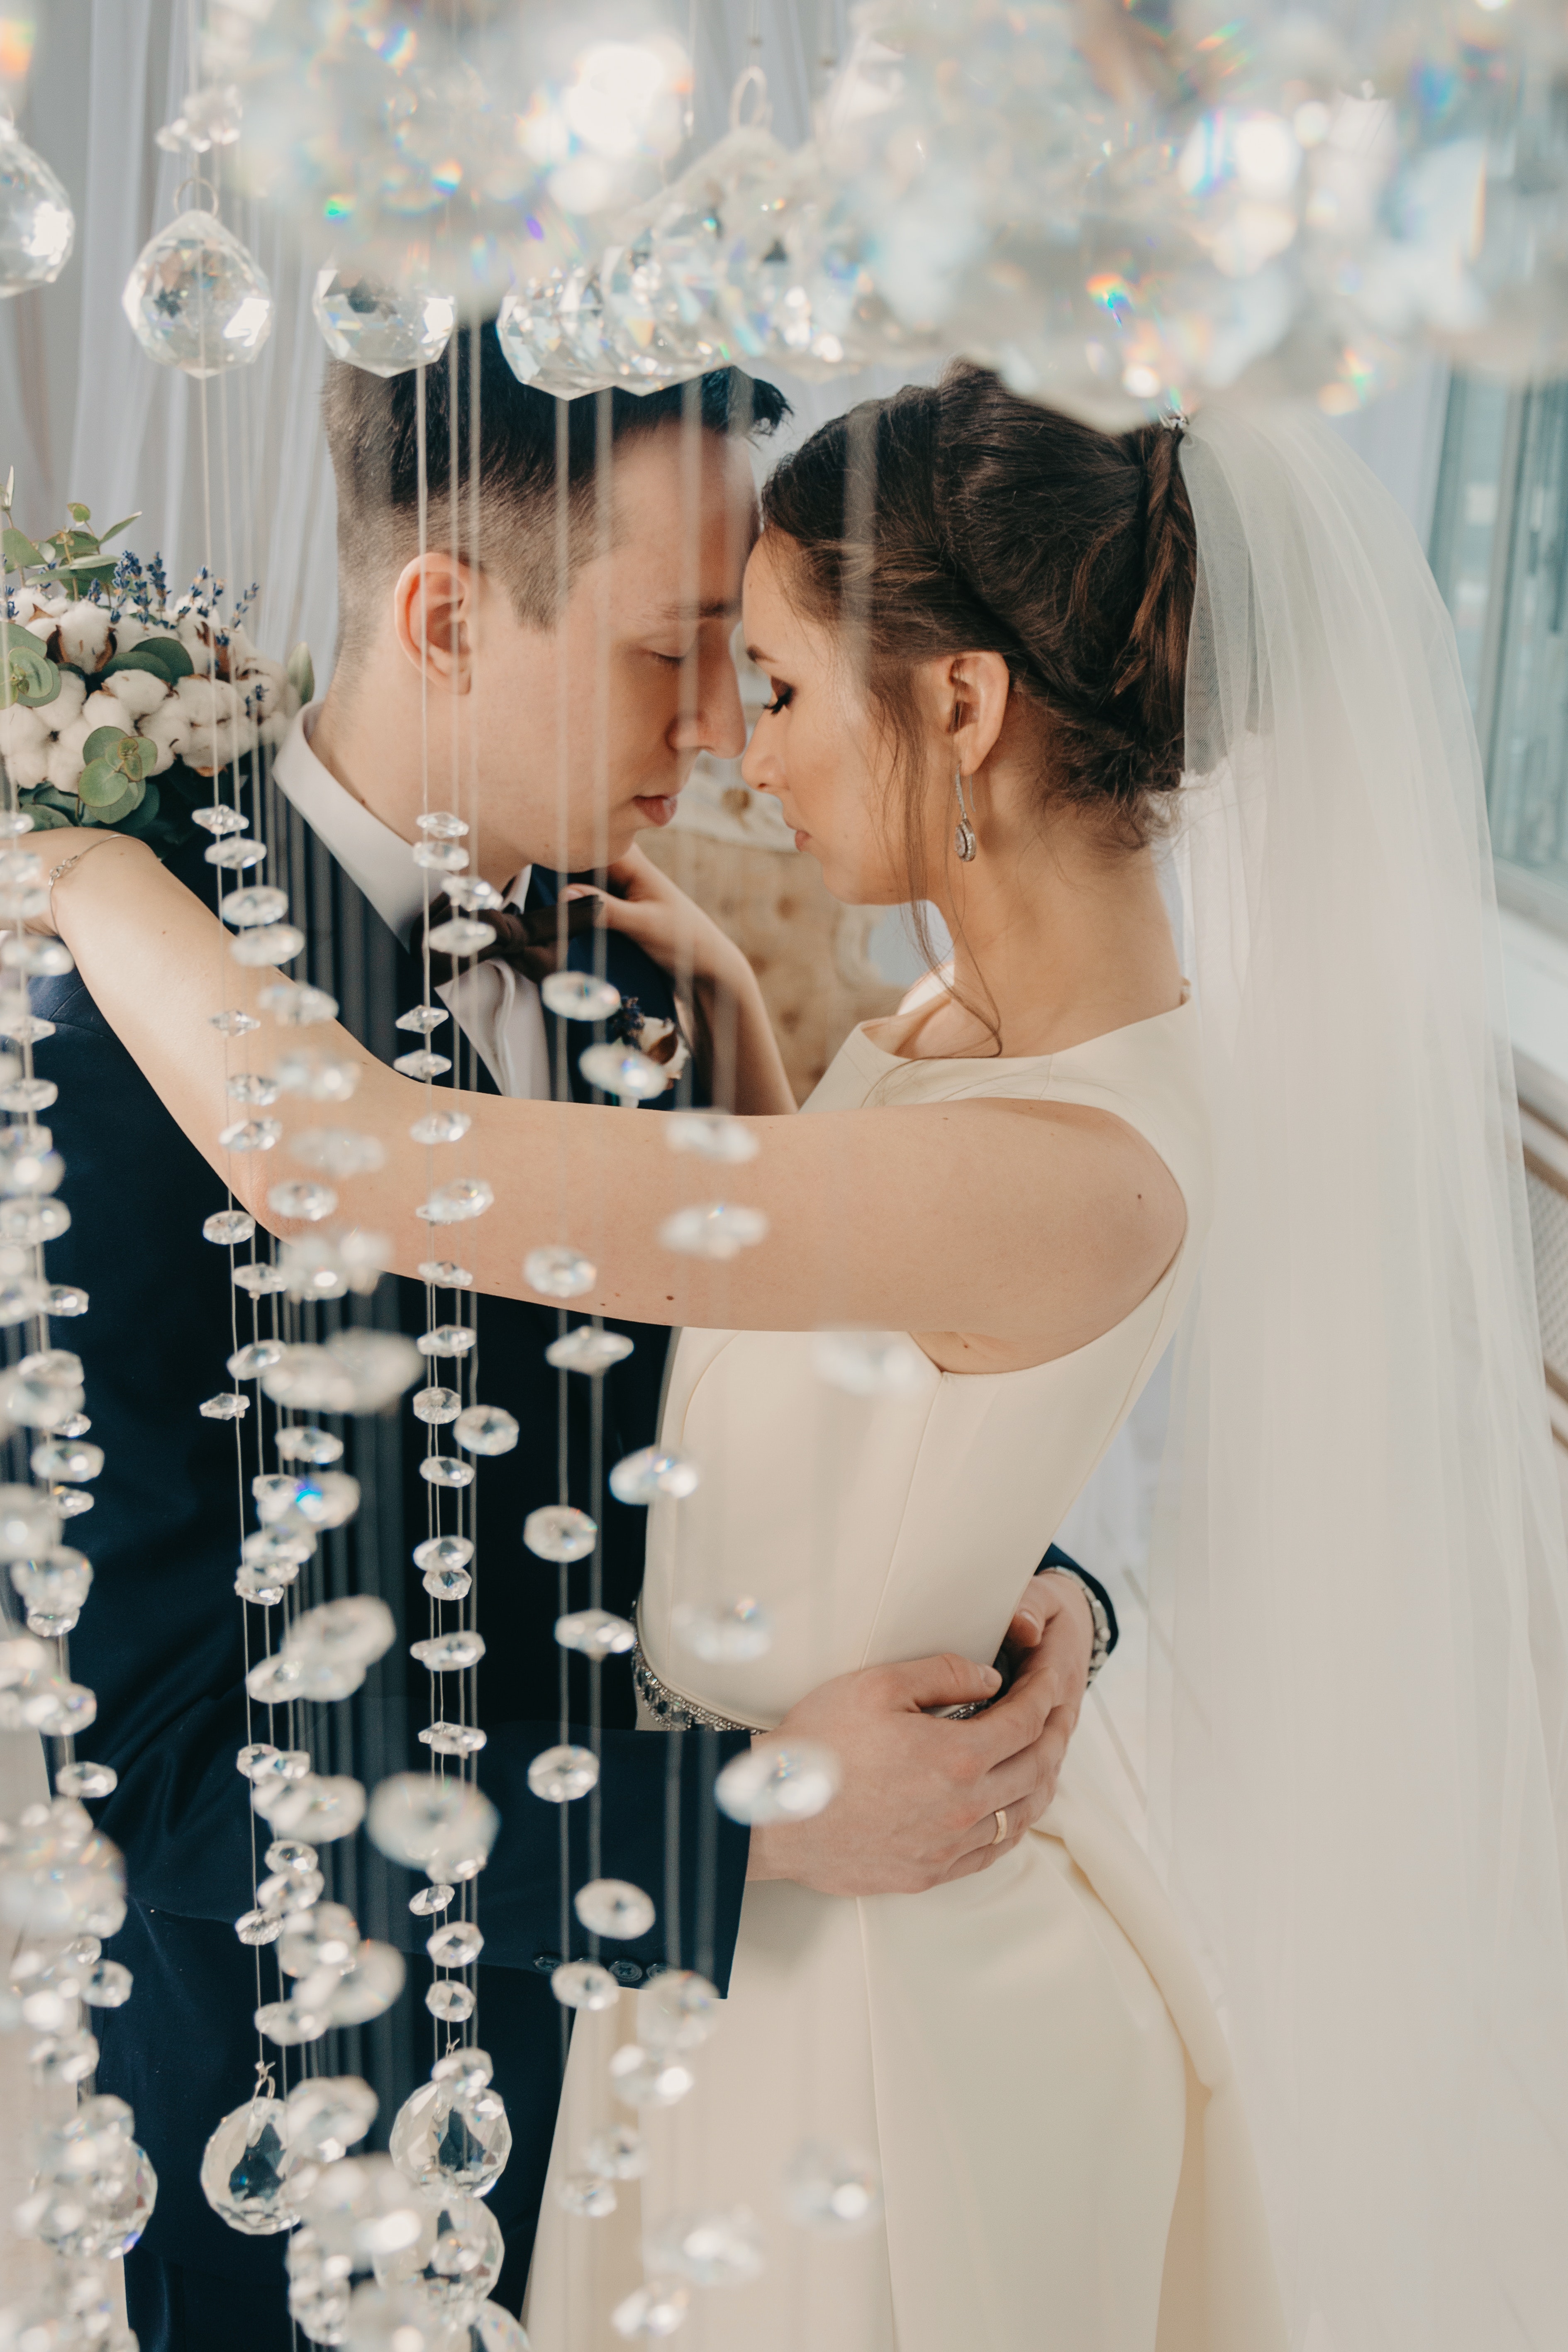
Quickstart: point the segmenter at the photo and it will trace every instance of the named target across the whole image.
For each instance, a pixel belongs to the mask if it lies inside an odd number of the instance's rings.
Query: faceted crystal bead
[[[97,1800],[108,1795],[118,1786],[118,1776],[114,1768],[106,1765],[79,1760],[58,1767],[55,1775],[55,1786],[58,1793],[79,1800]]]
[[[423,1146],[430,1147],[458,1141],[468,1133],[471,1124],[469,1115],[458,1111],[441,1108],[424,1116],[410,1126],[409,1134],[412,1139]],[[416,1212],[434,1223],[451,1223],[462,1216],[482,1213],[482,1208],[460,1209],[455,1212],[446,1207],[433,1214],[428,1203]],[[455,1188],[449,1186],[432,1198],[444,1202]]]
[[[587,1047],[579,1057],[579,1068],[593,1087],[623,1099],[636,1100],[649,1099],[664,1092],[671,1081],[667,1068],[634,1048],[622,1044],[605,1043]]]
[[[249,819],[236,808],[221,803],[216,803],[192,810],[192,820],[205,830],[218,837],[243,832],[248,828]]]
[[[236,1935],[242,1943],[251,1947],[265,1946],[277,1940],[281,1934],[284,1922],[281,1915],[254,1909],[243,1915],[236,1923]]]
[[[745,1663],[765,1654],[772,1643],[773,1627],[769,1613],[750,1598],[731,1601],[686,1602],[677,1604],[671,1614],[671,1624],[678,1640],[689,1654],[708,1663]]]
[[[268,1206],[280,1217],[317,1223],[333,1213],[338,1204],[338,1196],[331,1187],[303,1180],[287,1180],[268,1189]]]
[[[356,266],[323,268],[317,274],[311,309],[325,342],[334,357],[385,379],[439,361],[448,342],[457,310],[452,297],[425,289],[404,289],[374,277]]]
[[[273,1149],[281,1138],[283,1130],[281,1122],[271,1118],[232,1122],[220,1130],[217,1139],[220,1149],[230,1151],[268,1150]]]
[[[615,1977],[596,1961],[566,1961],[552,1970],[551,1984],[553,1996],[562,2005],[597,2012],[614,2006],[620,1999],[620,1987]]]
[[[574,1328],[546,1347],[546,1360],[556,1369],[572,1370],[589,1375],[600,1375],[633,1353],[634,1342],[625,1334],[587,1324]]]
[[[342,1180],[377,1171],[385,1163],[385,1149],[379,1137],[343,1128],[305,1129],[290,1139],[289,1149],[292,1158],[321,1173]]]
[[[283,1786],[276,1794],[268,1793],[264,1814],[273,1830],[285,1834],[302,1836],[320,1845],[352,1834],[364,1816],[366,1794],[359,1781],[346,1776],[318,1776],[309,1773],[301,1781]],[[255,1809],[264,1811],[259,1801]]]
[[[610,2125],[592,2138],[584,2153],[584,2168],[606,2179],[632,2179],[645,2177],[649,2166],[648,2151],[641,2134],[630,2125]]]
[[[340,1370],[347,1373],[353,1386],[353,1411],[359,1415],[383,1412],[413,1383],[421,1369],[416,1350],[401,1333],[353,1327],[330,1335],[324,1351]]]
[[[719,1996],[714,1986],[704,1977],[688,1970],[666,1969],[649,1983],[637,1995],[637,2029],[645,2047],[688,2051],[705,2042],[718,2025]]]
[[[379,2104],[375,2093],[360,2077],[319,2077],[298,2084],[287,2099],[287,2142],[295,2161],[331,2163],[341,2159],[363,2137],[374,2119]]]
[[[608,1481],[612,1494],[627,1505],[648,1505],[660,1496],[672,1499],[683,1499],[695,1491],[702,1477],[697,1465],[678,1453],[649,1446],[624,1458],[610,1470]]]
[[[499,908],[505,903],[502,894],[480,877],[458,873],[447,877],[447,895],[450,904],[468,913],[484,912]]]
[[[310,1424],[298,1424],[280,1428],[275,1434],[275,1448],[280,1459],[321,1467],[328,1466],[342,1459],[343,1449],[342,1440],[326,1431]]]
[[[431,928],[427,935],[428,942],[432,949],[457,960],[474,955],[495,941],[496,932],[491,925],[468,917],[457,916]]]
[[[267,278],[246,249],[212,212],[193,209],[181,215],[144,247],[126,280],[121,305],[143,351],[160,364],[176,366],[201,379],[254,361],[268,338],[272,323],[272,296]]]
[[[487,1861],[500,1824],[494,1806],[477,1788],[458,1780],[439,1780],[427,1774],[405,1773],[390,1777],[377,1787],[371,1804],[367,1825],[372,1843],[391,1860],[422,1871],[433,1881],[460,1883],[475,1876]]]
[[[279,1347],[278,1355],[263,1374],[264,1393],[284,1407],[310,1412],[348,1412],[356,1409],[355,1383],[351,1370],[325,1349],[301,1344],[294,1347]],[[286,1254],[292,1245],[284,1244]]]
[[[0,296],[7,296],[57,279],[73,250],[75,217],[66,190],[49,165],[21,139],[9,118],[0,121]]]
[[[10,1113],[31,1115],[54,1104],[58,1098],[58,1088],[54,1082],[38,1078],[16,1080],[0,1088],[0,1108]]]
[[[42,2085],[76,2084],[87,2080],[97,2069],[100,2048],[95,2037],[85,2030],[63,2034],[47,2034],[33,2044],[27,2054],[29,2067],[36,2080]]]
[[[408,1909],[415,1916],[437,1916],[450,1905],[456,1890],[448,1885],[436,1884],[417,1891],[408,1901]]]
[[[473,1287],[474,1277],[472,1272],[451,1260],[427,1260],[420,1262],[416,1268],[419,1278],[434,1286],[466,1289]]]
[[[427,1421],[436,1429],[447,1421],[455,1421],[463,1411],[463,1401],[454,1388],[420,1388],[412,1401],[416,1421]]]
[[[571,1745],[550,1748],[533,1758],[528,1768],[527,1778],[531,1793],[548,1802],[567,1803],[585,1794],[598,1783],[599,1763],[591,1749]]]
[[[812,1366],[818,1378],[836,1388],[857,1396],[905,1396],[920,1393],[934,1377],[931,1362],[905,1333],[853,1330],[826,1330],[816,1333],[812,1343]]]
[[[420,1334],[415,1342],[420,1354],[427,1358],[461,1358],[472,1351],[477,1335],[472,1327],[447,1324]]]
[[[426,1994],[426,2006],[433,2015],[448,2022],[462,2022],[471,2016],[476,2005],[475,1996],[467,1985],[449,1979],[438,1979],[429,1986]]]
[[[231,1098],[264,1108],[276,1101],[279,1091],[271,1076],[248,1072],[231,1076],[227,1081],[226,1090]]]
[[[336,1018],[339,1009],[338,1001],[328,992],[311,985],[280,978],[260,989],[258,1001],[281,1025],[295,1027],[315,1026]]]
[[[84,2101],[65,2130],[48,2135],[36,2192],[18,2210],[15,2221],[69,2263],[97,2264],[121,2258],[138,2243],[155,2203],[158,2179],[146,2152],[134,2142],[130,2116],[122,2102],[104,2097]],[[62,2315],[57,2304],[48,2317],[60,2331],[37,2336],[40,2344],[102,2346],[102,2352],[122,2352],[130,2338],[109,2332],[112,2315],[101,2285],[102,2273],[62,2276],[68,2312]],[[121,2109],[124,2126],[93,2120],[94,2111]],[[12,2340],[30,2352],[33,2336],[25,2326]],[[85,2169],[79,2161],[84,2138],[91,2147],[91,2158]],[[58,2147],[65,2160],[54,2158]]]
[[[238,1750],[237,1757],[237,1768],[247,1779],[253,1779],[263,1773],[269,1774],[281,1751],[267,1743],[253,1743]]]
[[[324,1970],[342,1974],[354,1961],[362,1944],[358,1925],[351,1910],[340,1904],[319,1903],[303,1912],[290,1915],[284,1923],[285,1929],[279,1953],[279,1966],[287,1975],[307,1979]]]
[[[224,1392],[204,1401],[198,1407],[199,1413],[204,1417],[214,1420],[240,1420],[249,1411],[250,1399],[239,1393]]]
[[[64,1517],[70,1518],[94,1507],[94,1497],[84,1490],[60,1486],[54,1490],[53,1500]]]
[[[232,960],[244,966],[258,968],[288,962],[302,951],[306,944],[304,933],[295,927],[283,922],[244,930],[232,941],[229,951]]]
[[[415,2291],[423,2300],[421,2305],[437,2318],[461,2326],[497,2284],[504,2254],[501,2229],[488,2207],[477,2198],[455,2194],[443,2179],[437,2195],[428,2200],[420,2235],[414,2247],[376,2259],[376,2276],[384,2284]],[[443,2337],[439,2352],[452,2352],[450,2337]]]
[[[468,824],[455,812],[438,810],[423,813],[416,821],[417,830],[427,838],[451,840],[465,837],[469,830]]]
[[[256,1897],[258,1907],[268,1912],[287,1916],[312,1907],[319,1900],[324,1889],[324,1876],[318,1869],[312,1869],[307,1872],[278,1871],[264,1878],[257,1887]]]
[[[284,1582],[293,1581],[299,1568],[315,1553],[315,1538],[309,1531],[287,1526],[268,1526],[253,1532],[242,1540],[243,1563],[278,1575]]]
[[[785,2204],[796,2223],[823,2235],[839,2237],[857,2236],[871,2225],[880,2213],[882,2200],[879,2177],[874,2162],[856,2150],[809,2142],[795,2155],[785,2174]]]
[[[92,1580],[92,1570],[85,1556],[72,1548],[60,1547],[39,1559],[13,1561],[9,1579],[17,1594],[30,1609],[79,1611],[85,1604]]]
[[[456,2051],[437,2063],[437,2073],[401,2105],[388,2146],[397,2168],[424,2188],[468,2190],[479,2198],[499,2180],[512,2149],[512,2127],[505,2117],[505,2100],[489,2086],[489,2060],[480,2067],[466,2067],[461,2077],[445,2077],[441,2068],[467,2058],[485,2058],[481,2051]]]
[[[272,2235],[294,2226],[300,2210],[289,2190],[289,2174],[293,2168],[284,2102],[263,2093],[225,2116],[207,2141],[201,2166],[201,2187],[208,2203],[233,2229],[250,2236]]]
[[[248,871],[263,863],[268,854],[267,845],[243,838],[214,841],[204,852],[204,861],[224,871]]]
[[[594,1287],[597,1278],[597,1268],[584,1254],[569,1245],[552,1245],[530,1251],[523,1261],[524,1279],[539,1295],[563,1299],[581,1296]]]
[[[329,1528],[345,1524],[358,1509],[362,1493],[357,1481],[345,1474],[331,1469],[310,1469],[296,1474],[291,1509],[313,1528]],[[358,1601],[332,1604],[338,1608],[362,1608]],[[384,1605],[376,1601],[371,1605],[379,1611]]]
[[[427,1456],[419,1463],[419,1474],[429,1485],[446,1489],[462,1489],[473,1484],[476,1475],[473,1466],[451,1456],[436,1454]]]
[[[233,1273],[234,1285],[254,1298],[279,1294],[286,1288],[285,1277],[276,1265],[265,1261],[236,1266]]]
[[[610,2181],[592,2172],[584,2171],[564,2175],[556,2185],[557,2200],[568,2213],[584,2218],[602,2218],[615,2211],[618,2201],[616,2189]]]
[[[470,1539],[458,1536],[448,1535],[428,1538],[416,1547],[412,1554],[415,1564],[426,1573],[437,1570],[454,1570],[466,1569],[474,1558],[474,1545]]]
[[[132,1971],[121,1963],[105,1959],[98,1962],[82,1986],[81,1998],[88,2005],[97,2008],[118,2008],[130,1999],[132,1988]]]
[[[690,2305],[690,2290],[681,2280],[658,2276],[646,2282],[615,2307],[610,2317],[616,2332],[628,2339],[659,2339],[673,2334],[682,2324]]]
[[[382,2156],[348,2157],[320,2169],[304,2198],[304,2217],[325,2255],[345,2257],[355,2266],[364,2268],[378,2256],[416,2245],[420,2236],[426,2208],[422,2193],[405,2179],[389,2158]]]
[[[612,1879],[591,1880],[577,1891],[573,1906],[580,1921],[591,1933],[620,1940],[635,1938],[649,1932],[657,1915],[651,1899],[640,1889],[627,1882]]]
[[[695,2078],[681,2060],[665,2052],[650,2051],[634,2042],[620,2047],[610,2059],[609,2071],[616,2095],[626,2105],[637,2106],[662,2106],[675,2104],[691,2089]]]
[[[601,1610],[590,1610],[565,1614],[555,1621],[554,1634],[558,1643],[595,1660],[603,1660],[605,1656],[628,1654],[636,1645],[636,1627],[627,1621]]]
[[[59,1238],[69,1228],[71,1213],[64,1202],[54,1199],[13,1199],[0,1202],[0,1241],[32,1245]]]
[[[317,1867],[319,1857],[316,1849],[306,1843],[292,1840],[281,1839],[271,1842],[266,1850],[264,1860],[268,1870],[283,1872],[312,1871]]]
[[[25,1276],[0,1284],[0,1327],[12,1328],[37,1315],[49,1312],[49,1286],[30,1276]]]
[[[406,1977],[404,1957],[390,1945],[368,1939],[360,1944],[351,1965],[339,1979],[327,2000],[328,2022],[336,2027],[356,2026],[384,2013],[400,1996]]]
[[[736,1822],[748,1825],[808,1818],[823,1811],[837,1792],[841,1777],[837,1759],[829,1748],[814,1742],[771,1740],[754,1745],[729,1761],[715,1781],[715,1798],[721,1810]]]
[[[290,1570],[289,1575],[280,1575],[278,1570],[243,1565],[236,1572],[233,1587],[239,1597],[258,1606],[269,1608],[279,1604],[292,1575],[297,1574],[297,1568]]]
[[[359,1062],[325,1054],[316,1049],[296,1047],[279,1056],[274,1074],[284,1091],[312,1101],[332,1102],[349,1100],[357,1087],[362,1066]]]
[[[598,1532],[597,1526],[587,1515],[569,1506],[540,1507],[526,1517],[523,1528],[524,1545],[539,1557],[559,1562],[570,1562],[587,1557],[594,1549]]]
[[[570,971],[560,971],[547,974],[540,983],[540,993],[546,1006],[560,1017],[593,1022],[607,1020],[620,1008],[620,992],[613,984],[592,974]]]
[[[300,1300],[340,1297],[352,1291],[366,1297],[374,1292],[391,1261],[392,1245],[388,1237],[360,1226],[294,1234],[283,1240],[280,1251],[280,1268],[290,1293]],[[342,1354],[346,1343],[358,1347],[367,1340],[374,1344],[390,1335],[352,1331],[332,1333],[328,1341],[328,1351]],[[308,1363],[321,1360],[314,1349],[303,1360]]]
[[[450,1058],[428,1049],[416,1049],[395,1058],[392,1066],[399,1074],[419,1082],[433,1080],[448,1071],[452,1066]]]
[[[101,1448],[91,1444],[56,1440],[40,1443],[31,1451],[30,1463],[34,1476],[46,1481],[90,1480],[100,1475],[105,1459]]]
[[[229,893],[221,898],[218,911],[225,921],[235,927],[248,928],[273,924],[282,920],[289,911],[289,900],[287,892],[270,886],[256,885]]]
[[[386,1654],[395,1639],[395,1622],[389,1606],[376,1596],[360,1594],[324,1603],[304,1612],[289,1631],[283,1654],[313,1666],[349,1665],[363,1670]]]
[[[471,1589],[472,1578],[466,1570],[436,1569],[426,1571],[422,1581],[426,1591],[437,1601],[447,1603],[455,1603],[464,1599]]]
[[[745,1162],[755,1157],[759,1147],[757,1138],[747,1121],[723,1113],[684,1111],[671,1113],[666,1119],[663,1131],[668,1147],[673,1151],[691,1153],[707,1160],[732,1165]]]
[[[444,1009],[422,1003],[396,1016],[395,1025],[400,1029],[423,1036],[430,1035],[447,1020],[448,1014]]]
[[[726,1262],[765,1238],[770,1223],[763,1212],[740,1204],[718,1202],[684,1208],[663,1222],[658,1230],[659,1245],[675,1253],[698,1256],[712,1262]]]
[[[477,1664],[485,1654],[483,1636],[473,1631],[455,1631],[450,1633],[419,1641],[410,1645],[410,1655],[432,1673],[464,1671]]]
[[[467,1409],[458,1416],[454,1432],[458,1444],[468,1451],[488,1456],[499,1455],[513,1449],[518,1443],[520,1434],[519,1423],[511,1414],[497,1407],[476,1404]]]
[[[759,2275],[763,2267],[763,2235],[754,2216],[743,2206],[672,2217],[654,2232],[648,2249],[648,2261],[703,2286],[742,2284]]]
[[[420,1741],[438,1754],[465,1757],[479,1753],[488,1743],[488,1735],[482,1728],[438,1720],[421,1729],[417,1735]]]
[[[493,1204],[494,1193],[490,1185],[482,1179],[463,1178],[439,1187],[415,1213],[427,1222],[439,1224],[464,1221],[482,1214]]]
[[[430,1958],[437,1967],[447,1969],[464,1969],[477,1959],[483,1946],[484,1939],[479,1928],[470,1923],[459,1921],[445,1925],[434,1932],[427,1939],[426,1948]]]
[[[255,1219],[247,1213],[233,1209],[213,1214],[205,1221],[202,1230],[204,1238],[210,1243],[225,1246],[238,1245],[251,1239],[256,1230]]]

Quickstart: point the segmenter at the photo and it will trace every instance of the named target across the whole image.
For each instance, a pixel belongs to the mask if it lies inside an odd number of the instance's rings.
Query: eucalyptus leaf
[[[312,657],[308,644],[302,641],[289,654],[286,667],[286,674],[290,684],[298,693],[302,704],[308,704],[314,699],[315,685]]]
[[[150,788],[139,779],[128,782],[115,772],[110,772],[115,781],[123,787],[120,798],[106,803],[92,806],[88,821],[102,826],[114,826],[140,809]],[[88,779],[85,774],[81,782],[84,787]]]
[[[100,536],[99,544],[102,546],[131,524],[140,519],[142,510],[138,510],[114,523]]]
[[[156,782],[148,781],[142,787],[143,797],[141,803],[128,817],[118,821],[127,833],[139,836],[144,835],[156,824],[160,808],[160,794]]]
[[[118,653],[107,666],[103,675],[107,677],[122,668],[138,668],[162,677],[166,685],[172,686],[181,677],[194,674],[194,665],[186,648],[176,636],[151,635],[142,639],[122,653]]]
[[[158,758],[158,746],[147,738],[137,733],[125,739],[132,748],[123,756],[121,763],[125,772],[142,781],[148,777]]]
[[[125,795],[128,781],[108,759],[99,758],[87,766],[78,782],[78,793],[84,808],[98,814],[110,808]]]
[[[90,520],[90,509],[87,504],[68,501],[68,511],[76,522],[85,524]]]
[[[39,832],[63,828],[75,824],[79,820],[75,810],[68,815],[38,799],[24,793],[21,803],[33,819],[33,831]]]
[[[15,526],[5,528],[0,541],[6,563],[18,569],[41,565],[44,560],[37,546]]]
[[[108,725],[97,729],[87,738],[83,750],[84,761],[89,764],[100,761],[117,761],[122,745],[128,739],[125,730],[114,726]]]
[[[57,698],[60,689],[60,672],[28,632],[19,629],[7,632],[6,656],[0,677],[0,709],[17,704],[34,708],[45,706]]]

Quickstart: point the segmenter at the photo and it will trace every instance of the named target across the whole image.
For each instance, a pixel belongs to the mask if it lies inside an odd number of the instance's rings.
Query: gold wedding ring
[[[1007,1816],[1005,1809],[998,1809],[994,1815],[996,1828],[991,1844],[994,1846],[1004,1842],[1007,1834]]]

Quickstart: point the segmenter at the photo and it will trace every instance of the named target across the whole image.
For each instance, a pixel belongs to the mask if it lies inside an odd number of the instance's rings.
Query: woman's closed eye
[[[769,682],[773,690],[773,699],[762,705],[763,715],[775,715],[788,708],[793,699],[795,689],[774,678],[770,678]]]

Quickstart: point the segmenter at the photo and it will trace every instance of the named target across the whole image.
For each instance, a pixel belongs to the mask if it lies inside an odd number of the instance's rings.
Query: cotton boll
[[[121,699],[118,690],[120,680],[117,675],[113,688],[100,688],[87,698],[81,715],[90,730],[102,727],[116,727],[121,733],[134,731],[137,713]]]
[[[112,625],[106,607],[82,600],[68,606],[59,622],[62,659],[69,665],[89,673],[96,673],[110,657],[110,643]]]
[[[159,756],[151,772],[157,775],[183,756],[191,736],[193,724],[191,711],[175,692],[167,696],[163,702],[142,721],[138,731],[157,747]]]
[[[242,708],[242,698],[226,680],[202,676],[189,676],[178,681],[174,691],[194,727],[211,728],[239,715]]]
[[[135,719],[142,719],[156,709],[167,699],[170,690],[162,678],[148,670],[128,669],[115,673],[107,690]]]
[[[36,746],[30,743],[26,748],[6,754],[6,765],[12,783],[19,791],[35,788],[46,782],[49,751],[49,740],[47,736],[41,743]]]
[[[39,708],[37,714],[49,733],[58,734],[83,715],[87,693],[85,681],[75,670],[66,669],[61,672],[58,693],[51,702]]]
[[[146,624],[131,613],[127,613],[113,624],[113,652],[117,654],[128,651],[151,633]]]
[[[191,656],[198,669],[205,668],[212,656],[215,641],[214,630],[211,620],[193,612],[188,612],[181,616],[175,624],[175,633]]]
[[[58,791],[74,793],[86,763],[85,745],[88,737],[93,730],[93,723],[84,717],[75,720],[52,738],[47,748],[45,780]]]
[[[209,776],[227,767],[250,749],[254,732],[244,721],[224,720],[214,727],[193,729],[184,755],[188,763],[199,773]]]
[[[248,702],[251,716],[258,722],[266,721],[277,712],[286,710],[293,694],[283,666],[248,647],[236,658],[231,658],[231,677],[243,698]]]
[[[18,704],[0,709],[0,753],[9,761],[36,753],[40,760],[47,755],[50,729],[39,709]]]

